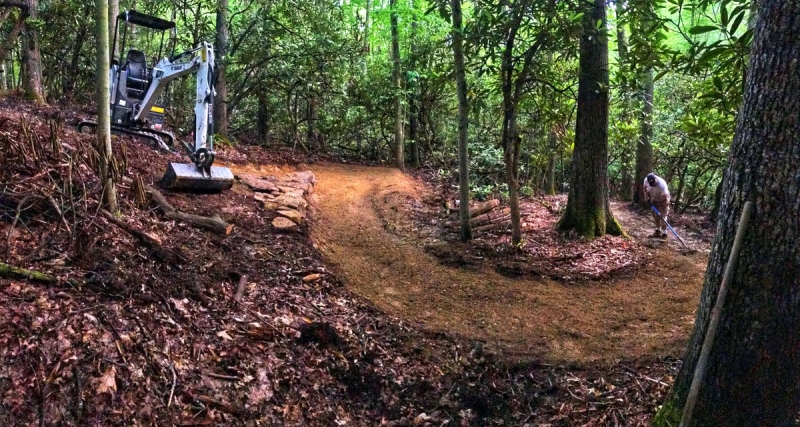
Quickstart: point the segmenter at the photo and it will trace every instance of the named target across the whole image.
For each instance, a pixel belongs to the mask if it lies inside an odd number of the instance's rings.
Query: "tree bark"
[[[695,323],[682,366],[669,397],[654,419],[653,426],[677,425],[680,420],[727,260],[732,251],[737,222],[746,201],[754,202],[754,211],[741,245],[739,260],[732,272],[730,287],[708,359],[705,380],[701,385],[690,426],[790,426],[800,409],[800,345],[800,300],[797,295],[800,288],[800,183],[797,173],[800,168],[800,120],[795,112],[800,110],[800,79],[786,77],[796,75],[796,65],[800,52],[800,0],[762,0],[760,5],[750,60],[748,81],[725,174],[717,232],[711,252]]]
[[[258,107],[257,118],[257,137],[260,144],[267,145],[269,141],[269,108],[267,96],[260,90],[257,96]]]
[[[419,73],[417,72],[418,66],[418,55],[417,48],[418,26],[417,15],[413,14],[412,27],[410,41],[411,52],[410,59],[410,69],[414,71],[413,80],[409,81],[408,93],[409,113],[409,160],[412,167],[417,168],[420,166],[418,132],[418,123],[420,88]]]
[[[643,207],[648,208],[646,198],[643,192],[643,183],[646,176],[653,171],[653,160],[652,137],[653,133],[652,118],[653,111],[654,71],[653,67],[648,67],[646,71],[642,74],[641,86],[642,90],[642,108],[640,116],[640,134],[636,150],[636,171],[633,185],[635,190],[634,195],[634,202]]]
[[[580,51],[579,67],[580,71],[579,82],[575,140],[572,163],[571,186],[565,213],[559,223],[559,228],[563,230],[573,229],[590,240],[608,233],[617,235],[624,233],[614,218],[609,205],[607,164],[608,138],[608,42],[604,31],[606,21],[605,0],[594,0],[584,15]]]
[[[109,71],[110,67],[108,23],[108,0],[95,0],[96,30],[97,49],[96,60],[96,99],[98,115],[97,126],[97,150],[99,154],[99,177],[103,187],[103,203],[108,210],[115,214],[119,212],[116,190],[111,169],[111,164],[113,157],[111,142],[110,101],[110,90]]]
[[[400,62],[400,56],[398,26],[397,0],[390,0],[390,4],[391,14],[390,18],[391,40],[391,50],[393,77],[394,101],[395,134],[394,136],[395,154],[397,167],[401,170],[405,171],[404,152],[404,132],[402,105],[402,98],[401,94],[402,88]]]
[[[26,24],[23,30],[22,49],[22,59],[26,77],[23,83],[23,89],[28,97],[38,103],[45,103],[45,93],[43,83],[41,57],[39,46],[39,35],[36,26]],[[28,15],[26,21],[28,22],[38,20],[38,0],[26,0]]]
[[[114,43],[114,37],[116,29],[116,19],[120,12],[119,7],[119,0],[109,0],[108,28],[109,34],[109,40],[111,52],[110,53],[114,59],[119,57],[118,47],[111,44]]]
[[[556,152],[558,137],[552,127],[548,134],[548,163],[545,175],[544,185],[543,189],[546,195],[556,195],[555,184],[555,174],[556,158],[557,152]]]
[[[458,102],[458,147],[459,169],[459,195],[460,203],[459,207],[460,231],[460,237],[462,241],[472,240],[472,233],[470,221],[469,198],[469,174],[468,141],[468,116],[467,85],[465,71],[463,44],[464,40],[462,18],[461,0],[451,0],[452,16],[452,31],[455,73]]]
[[[226,139],[228,138],[228,112],[227,108],[228,90],[226,76],[227,52],[228,38],[229,38],[227,21],[228,7],[228,0],[218,0],[217,4],[216,19],[215,57],[216,59],[216,81],[215,86],[216,94],[213,107],[214,122],[214,129],[216,133]]]
[[[624,1],[615,1],[616,11],[616,20],[618,55],[619,68],[617,73],[620,77],[619,84],[619,94],[622,102],[620,118],[627,125],[631,125],[631,112],[630,83],[628,77],[630,66],[628,56],[628,49],[623,16],[625,13]],[[631,141],[624,139],[621,142],[621,175],[620,186],[618,196],[623,200],[628,201],[633,198],[634,186],[633,177],[631,173],[632,163],[632,155],[635,150],[634,145]]]

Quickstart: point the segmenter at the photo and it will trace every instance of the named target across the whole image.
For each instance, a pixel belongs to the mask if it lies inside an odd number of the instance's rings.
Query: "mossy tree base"
[[[558,229],[563,231],[574,230],[580,235],[590,240],[600,237],[606,234],[621,236],[626,236],[622,227],[614,217],[606,202],[606,207],[577,207],[575,202],[570,200],[564,215],[558,224]]]

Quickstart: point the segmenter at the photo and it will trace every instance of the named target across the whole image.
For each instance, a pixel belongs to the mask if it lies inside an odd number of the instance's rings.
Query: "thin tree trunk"
[[[579,66],[580,70],[575,142],[572,163],[571,185],[565,214],[558,225],[561,230],[574,230],[579,234],[590,239],[607,234],[623,234],[621,227],[614,218],[610,208],[608,197],[608,178],[607,167],[608,135],[608,42],[604,31],[598,31],[597,27],[606,28],[605,0],[595,0],[583,17],[583,34],[581,38]]]
[[[228,139],[228,91],[226,74],[227,62],[228,62],[227,53],[228,38],[229,38],[227,21],[228,7],[228,0],[217,0],[216,23],[215,51],[216,67],[216,82],[215,86],[216,94],[213,107],[214,123],[214,128],[215,132],[224,138]]]
[[[400,51],[399,46],[398,23],[397,0],[390,0],[390,4],[391,14],[390,18],[391,36],[391,51],[393,75],[394,103],[395,128],[394,143],[396,161],[397,167],[401,170],[405,170],[404,153],[404,132],[402,105],[402,98],[401,94],[402,88],[400,64]]]
[[[100,154],[99,169],[100,180],[103,184],[103,203],[109,211],[116,214],[119,210],[116,191],[111,166],[113,159],[110,128],[110,94],[109,67],[110,69],[108,26],[108,0],[95,0],[97,53],[96,58],[96,97],[98,114],[97,129],[97,150]]]
[[[370,44],[369,40],[370,32],[370,22],[371,4],[371,0],[366,0],[365,22],[364,25],[364,53],[368,56],[370,52]],[[366,67],[366,60],[365,65]]]
[[[558,137],[552,128],[548,133],[548,164],[545,172],[544,187],[543,189],[546,195],[556,195],[555,182],[555,174],[556,158],[557,152],[556,152]]]
[[[653,159],[652,138],[653,132],[652,117],[653,111],[654,69],[650,67],[643,73],[641,82],[642,92],[642,108],[640,118],[640,135],[636,151],[636,172],[633,185],[635,189],[634,198],[634,202],[646,208],[646,198],[643,192],[643,183],[646,176],[653,171]]]
[[[625,12],[624,2],[618,0],[615,4],[616,8],[616,17],[619,72],[620,79],[619,84],[619,92],[622,102],[621,120],[627,125],[631,124],[632,108],[630,94],[630,83],[628,78],[630,66],[628,58],[628,49],[623,16]],[[633,198],[634,187],[633,177],[631,172],[633,156],[633,152],[635,152],[635,147],[632,141],[624,139],[621,142],[621,176],[620,187],[618,196],[623,200],[627,201]]]
[[[468,121],[467,86],[464,61],[463,43],[464,39],[462,21],[461,0],[451,0],[452,14],[452,33],[456,83],[458,102],[458,147],[459,169],[459,191],[460,203],[459,208],[460,230],[460,237],[462,241],[472,240],[472,233],[470,221],[469,200],[469,174],[468,143]]]
[[[689,426],[738,426],[781,427],[793,425],[800,407],[800,345],[800,232],[800,203],[797,172],[800,168],[800,122],[795,112],[800,110],[800,79],[787,77],[796,74],[796,61],[800,54],[800,0],[761,0],[750,58],[749,77],[725,173],[717,233],[712,247],[695,323],[682,366],[669,396],[653,421],[654,426],[678,425],[717,297],[744,204],[750,200],[754,205],[750,224],[743,236],[738,261],[731,271],[728,292],[708,358],[704,377]]]
[[[109,0],[109,43],[114,43],[114,38],[116,26],[116,19],[120,12],[119,7],[119,0]],[[111,54],[114,58],[119,58],[118,46],[110,44]],[[116,42],[119,44],[119,41]]]
[[[409,155],[410,164],[416,168],[420,165],[419,159],[418,124],[419,96],[419,75],[417,72],[418,64],[417,39],[418,25],[416,13],[414,14],[412,22],[412,28],[410,40],[411,47],[410,64],[410,68],[416,73],[413,81],[408,82],[409,124],[409,138],[410,142],[409,147],[410,152]]]
[[[267,145],[269,140],[269,109],[267,97],[263,93],[263,91],[259,91],[257,98],[258,103],[257,124],[257,138],[259,142],[264,145]]]

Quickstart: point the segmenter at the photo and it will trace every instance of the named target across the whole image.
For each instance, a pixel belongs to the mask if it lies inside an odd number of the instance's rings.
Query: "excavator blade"
[[[234,181],[234,176],[230,169],[224,167],[212,166],[210,176],[202,172],[196,165],[170,162],[167,169],[161,181],[161,186],[166,189],[183,191],[202,192],[219,192],[230,189],[233,185]]]

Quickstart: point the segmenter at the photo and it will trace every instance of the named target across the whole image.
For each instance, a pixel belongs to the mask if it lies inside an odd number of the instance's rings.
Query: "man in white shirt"
[[[666,181],[651,172],[644,180],[644,191],[648,204],[654,205],[661,215],[661,219],[654,211],[652,213],[656,229],[653,235],[655,237],[667,238],[666,227],[666,223],[669,212],[670,195]]]

